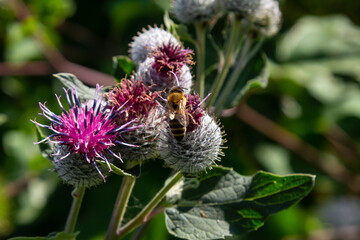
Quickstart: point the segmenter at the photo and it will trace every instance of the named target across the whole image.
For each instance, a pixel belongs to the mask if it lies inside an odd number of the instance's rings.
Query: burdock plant
[[[75,233],[76,222],[85,188],[103,183],[110,174],[118,175],[122,180],[106,234],[105,239],[120,239],[142,225],[147,223],[159,213],[165,213],[167,232],[177,237],[185,239],[219,239],[238,236],[257,229],[264,224],[265,219],[270,215],[294,205],[310,192],[314,183],[314,176],[305,174],[279,176],[260,171],[251,176],[241,176],[230,167],[220,166],[226,139],[219,120],[224,109],[235,106],[252,86],[265,86],[267,81],[266,58],[260,51],[263,41],[276,34],[280,27],[281,15],[278,2],[271,0],[244,1],[236,0],[188,1],[172,0],[172,14],[179,23],[175,24],[165,13],[165,27],[149,27],[138,34],[130,45],[129,55],[115,58],[115,67],[132,74],[129,78],[116,76],[118,83],[114,86],[90,88],[81,83],[74,75],[63,73],[55,75],[66,85],[76,86],[65,90],[65,96],[69,108],[63,106],[61,99],[57,97],[62,113],[56,114],[43,104],[40,104],[41,114],[51,122],[47,124],[32,120],[38,127],[39,144],[43,153],[48,157],[62,180],[75,187],[74,200],[64,231],[56,234],[57,239],[74,239],[79,232]],[[158,178],[154,161],[160,161],[162,166],[169,170],[169,178],[164,181],[164,185],[136,215],[125,221],[124,217],[136,179],[141,177],[140,167],[146,163],[152,166],[152,178]],[[190,66],[194,64],[193,51],[182,42],[182,36],[196,47],[196,73],[192,74]],[[212,31],[217,23],[224,28],[222,40],[212,38]],[[216,51],[211,59],[207,58],[208,49],[205,45],[211,41]],[[184,23],[196,33],[195,39],[188,33],[178,33],[177,29],[185,29]],[[174,124],[171,120],[182,133],[181,138],[174,133]],[[134,238],[141,236],[142,227]],[[178,92],[170,98],[169,93]]]

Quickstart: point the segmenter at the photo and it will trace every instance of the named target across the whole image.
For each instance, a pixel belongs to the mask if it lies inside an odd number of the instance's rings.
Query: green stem
[[[64,232],[68,233],[72,233],[74,232],[78,216],[82,202],[85,192],[85,187],[78,187],[74,189],[72,193],[73,200],[72,204],[66,223],[65,227]]]
[[[225,103],[227,99],[233,90],[240,75],[242,71],[251,58],[256,54],[262,45],[264,38],[261,38],[251,50],[250,49],[251,44],[253,41],[251,37],[249,36],[245,41],[244,47],[243,47],[240,58],[234,70],[230,76],[229,80],[226,85],[215,107],[215,115],[219,115],[223,109]]]
[[[207,102],[207,106],[208,108],[213,105],[218,95],[225,80],[232,63],[232,62],[234,51],[238,42],[239,35],[241,31],[240,30],[241,20],[234,16],[234,22],[232,26],[228,44],[227,45],[227,49],[225,54],[225,58],[224,65],[220,74],[217,76],[210,92],[212,93],[209,98]]]
[[[112,217],[106,234],[105,239],[108,240],[116,239],[116,232],[118,228],[120,228],[130,196],[134,186],[136,178],[131,176],[124,175],[123,178],[121,186],[117,197],[113,211]]]
[[[205,70],[206,42],[205,35],[206,31],[206,27],[205,25],[200,23],[201,24],[195,24],[196,33],[197,39],[196,49],[197,55],[197,68],[196,75],[197,73],[196,82],[196,88],[195,90],[199,95],[201,99],[204,97],[205,87]]]
[[[246,56],[249,50],[251,43],[251,38],[249,35],[244,41],[243,47],[242,47],[239,59],[238,58],[237,63],[226,84],[218,100],[215,105],[215,109],[214,111],[216,115],[219,115],[225,102],[233,89],[236,83],[239,76],[244,68],[246,64]]]
[[[182,177],[183,176],[181,172],[177,172],[166,184],[154,197],[142,210],[141,212],[117,231],[117,239],[119,239],[134,229],[148,220],[147,218],[148,216],[154,208],[158,205],[165,195]]]

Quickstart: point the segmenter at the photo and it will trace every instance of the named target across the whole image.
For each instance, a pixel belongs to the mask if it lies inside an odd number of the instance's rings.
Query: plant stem
[[[235,49],[238,42],[239,35],[241,31],[240,30],[241,20],[237,18],[234,15],[234,22],[232,26],[228,44],[226,53],[225,54],[225,59],[223,68],[220,73],[215,80],[211,90],[210,92],[212,93],[209,98],[207,102],[207,106],[208,108],[213,105],[218,95],[225,80],[232,63],[233,55]]]
[[[116,239],[116,232],[118,228],[120,228],[130,196],[134,186],[136,178],[131,176],[124,175],[123,178],[122,182],[114,207],[112,216],[108,230],[105,237],[106,240]]]
[[[199,95],[201,99],[204,97],[205,85],[205,70],[206,42],[205,35],[206,31],[206,27],[204,24],[200,23],[195,25],[197,40],[196,46],[197,58],[197,68],[196,75],[197,73],[196,82],[196,91]]]
[[[245,41],[241,54],[241,55],[234,70],[231,74],[229,79],[217,103],[215,107],[215,113],[216,115],[220,115],[226,101],[233,89],[242,71],[251,58],[256,54],[262,45],[264,38],[262,37],[249,52],[250,48],[250,47],[253,41],[251,37],[249,36],[248,36]]]
[[[85,187],[78,187],[74,189],[72,193],[73,200],[72,204],[66,223],[65,227],[64,232],[68,233],[72,233],[74,232],[78,216],[82,202],[85,192]]]
[[[166,184],[154,197],[142,210],[141,212],[117,231],[117,239],[119,239],[134,229],[148,220],[147,218],[148,216],[154,208],[158,205],[165,195],[182,177],[183,176],[181,172],[177,172]]]

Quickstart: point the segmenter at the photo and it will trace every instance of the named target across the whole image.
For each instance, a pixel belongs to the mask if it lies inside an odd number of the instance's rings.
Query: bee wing
[[[186,115],[182,114],[176,114],[175,116],[178,121],[182,126],[186,127],[187,125],[187,120]]]

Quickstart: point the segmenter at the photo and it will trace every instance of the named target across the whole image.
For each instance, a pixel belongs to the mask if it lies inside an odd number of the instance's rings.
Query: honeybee
[[[167,100],[167,105],[168,119],[171,132],[176,140],[181,141],[185,136],[186,130],[189,120],[194,121],[193,117],[186,111],[186,107],[187,99],[184,92],[183,88],[178,86],[174,86],[170,91]]]

